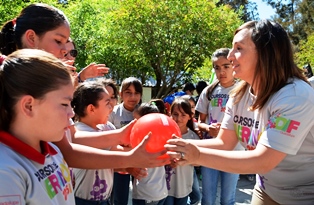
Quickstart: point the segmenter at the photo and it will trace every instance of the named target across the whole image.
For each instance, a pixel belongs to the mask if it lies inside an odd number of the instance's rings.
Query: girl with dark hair
[[[120,96],[122,103],[115,106],[112,112],[109,117],[109,121],[114,124],[116,128],[121,128],[125,126],[130,123],[134,119],[133,112],[135,108],[141,101],[143,91],[142,84],[139,80],[134,77],[130,77],[123,80],[120,87]],[[128,203],[129,192],[130,174],[121,172],[116,172],[114,178],[113,198],[114,204],[119,205],[127,205]],[[122,146],[130,146],[129,144],[125,144]]]
[[[66,204],[71,205],[75,203],[69,169],[59,149],[52,143],[61,140],[69,123],[68,119],[74,115],[70,104],[73,94],[74,88],[70,74],[62,62],[49,53],[34,49],[23,49],[10,54],[3,63],[0,70],[0,173],[0,204],[45,204],[49,205],[58,204]]]
[[[168,192],[168,197],[166,198],[165,205],[186,205],[188,200],[188,196],[192,191],[193,178],[194,166],[190,165],[186,165],[181,167],[172,168],[170,165],[166,165],[166,177]],[[200,139],[194,130],[193,114],[190,103],[189,103],[188,99],[182,96],[175,99],[172,104],[170,111],[172,119],[177,123],[180,129],[183,139]]]
[[[0,54],[7,55],[18,49],[27,48],[35,48],[44,50],[56,56],[57,58],[62,59],[68,54],[65,45],[68,41],[70,33],[70,23],[62,11],[46,4],[36,3],[38,4],[31,4],[23,9],[19,15],[19,16],[3,25],[0,34]],[[88,78],[102,76],[110,70],[102,64],[98,64],[101,65],[96,69],[92,67],[82,70],[76,77],[74,82],[78,83],[87,79]],[[68,69],[72,71],[77,69],[72,66],[73,62],[68,62]]]
[[[250,21],[243,24],[235,31],[232,48],[227,57],[231,62],[235,77],[242,80],[232,91],[225,110],[225,114],[217,137],[213,139],[188,141],[177,139],[170,139],[166,147],[170,150],[169,154],[174,158],[178,159],[177,163],[183,165],[192,163],[228,172],[245,174],[250,173],[257,173],[255,185],[251,204],[265,205],[284,204],[313,204],[314,200],[314,148],[313,134],[314,130],[314,91],[309,85],[301,69],[297,67],[293,60],[293,52],[290,40],[287,33],[278,23],[267,20]],[[233,149],[239,141],[248,151],[223,151]]]
[[[1,53],[7,55],[11,52],[17,49],[28,48],[36,48],[47,51],[56,57],[62,59],[66,53],[65,45],[69,38],[70,34],[70,28],[69,23],[65,15],[59,10],[54,7],[44,4],[31,4],[24,8],[16,19],[6,23],[3,27],[0,34],[0,49]],[[85,146],[70,143],[65,136],[61,141],[55,143],[61,150],[69,166],[74,167],[94,169],[101,168],[147,167],[161,166],[168,162],[167,160],[157,160],[156,158],[164,153],[151,154],[146,152],[144,148],[148,138],[145,139],[143,145],[130,152],[109,152]],[[132,123],[130,126],[122,129],[112,131],[96,133],[92,133],[89,137],[90,146],[94,146],[98,148],[102,148],[103,142],[108,140],[120,143],[125,142],[132,127]],[[70,126],[73,134],[75,133],[73,126]],[[105,68],[101,73],[107,72]]]
[[[79,85],[75,91],[71,104],[75,113],[76,123],[75,121],[75,126],[78,131],[91,132],[95,132],[113,130],[115,129],[114,125],[107,121],[112,109],[110,95],[101,82],[86,82]],[[73,174],[75,177],[75,187],[74,191],[76,204],[79,205],[91,204],[95,203],[103,205],[108,205],[113,185],[113,169],[81,169],[73,168]],[[103,149],[110,150],[118,146],[108,143],[108,147],[103,147]],[[83,140],[77,141],[74,137],[73,142],[84,144]]]
[[[236,85],[236,81],[233,75],[233,71],[231,66],[231,62],[227,59],[230,49],[226,48],[220,48],[213,53],[211,58],[216,77],[216,81],[204,89],[200,96],[200,97],[195,109],[199,111],[199,119],[198,125],[200,130],[204,132],[204,137],[205,139],[217,137],[218,132],[220,128],[220,124],[222,121],[227,102],[229,98],[229,93]],[[201,168],[202,178],[202,204],[205,205],[215,204],[218,188],[218,181],[221,185],[220,204],[226,204],[231,205],[235,203],[236,186],[239,176],[238,174],[226,172],[202,166]],[[236,150],[242,150],[244,149],[240,144],[236,146]]]

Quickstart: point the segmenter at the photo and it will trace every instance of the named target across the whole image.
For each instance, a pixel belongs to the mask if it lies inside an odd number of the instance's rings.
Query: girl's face
[[[128,110],[129,111],[133,111],[137,104],[140,102],[141,98],[141,93],[137,92],[133,84],[131,84],[128,88],[120,93],[121,98],[123,102],[124,108]]]
[[[112,111],[113,108],[110,103],[110,97],[108,92],[106,91],[100,94],[102,99],[97,102],[97,106],[96,107],[92,105],[94,109],[92,113],[93,123],[95,127],[97,124],[106,124],[109,116]]]
[[[69,122],[69,118],[73,117],[74,115],[73,111],[70,104],[73,96],[74,88],[73,84],[71,83],[65,86],[60,86],[60,89],[50,92],[45,95],[44,99],[36,99],[32,108],[34,112],[35,121],[34,122],[39,129],[38,134],[38,138],[34,140],[51,141],[53,142],[61,140],[63,136],[66,129],[70,126]]]
[[[40,37],[36,36],[33,49],[34,48],[35,48],[43,50],[52,54],[56,57],[60,59],[64,59],[64,56],[67,52],[65,45],[70,35],[70,28],[68,23],[64,21],[64,24],[53,30],[47,32]]]
[[[180,110],[178,105],[174,105],[174,108],[173,106],[171,116],[173,120],[177,123],[180,129],[181,133],[186,133],[187,131],[187,125],[188,121],[192,118],[188,115],[190,114],[185,113],[183,109],[182,108]]]
[[[234,77],[245,81],[252,85],[252,84],[257,63],[257,53],[255,45],[251,39],[251,31],[248,29],[243,29],[236,34],[233,39],[233,46],[228,56],[228,60],[231,61],[233,71],[235,72]]]
[[[222,86],[226,88],[231,86],[234,84],[234,80],[232,67],[230,61],[226,58],[228,57],[221,56],[213,60],[213,64],[216,76]]]
[[[112,87],[110,86],[106,86],[105,89],[107,90],[110,97],[110,104],[112,108],[116,105],[117,105],[117,99],[114,93],[114,91]]]

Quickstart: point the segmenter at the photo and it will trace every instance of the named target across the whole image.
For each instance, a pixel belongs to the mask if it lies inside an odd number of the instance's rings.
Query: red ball
[[[152,113],[143,116],[137,120],[133,127],[131,131],[130,139],[132,147],[136,147],[150,131],[152,134],[150,137],[149,141],[146,146],[147,152],[153,153],[164,150],[164,145],[166,144],[167,140],[171,139],[172,135],[174,134],[179,137],[181,137],[181,133],[179,128],[177,124],[173,119],[168,116],[164,114],[158,113]],[[169,157],[168,155],[164,155],[160,158],[165,158]]]

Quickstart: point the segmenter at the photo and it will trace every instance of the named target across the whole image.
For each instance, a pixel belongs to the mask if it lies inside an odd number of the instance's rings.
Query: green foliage
[[[82,1],[74,0],[63,1],[51,0],[41,2],[53,5],[62,10],[68,18],[71,24],[71,37],[76,44],[79,52],[76,62],[76,67],[81,68],[92,62],[105,63],[111,70],[108,76],[114,78],[119,84],[125,77],[134,76],[140,78],[144,84],[148,84],[153,78],[158,91],[154,97],[160,97],[170,92],[173,87],[180,86],[188,81],[204,79],[208,80],[211,72],[207,65],[213,51],[221,47],[230,47],[234,31],[242,22],[239,17],[241,10],[234,12],[231,6],[227,5],[216,6],[213,1],[203,0],[167,0],[163,1],[151,0],[125,0],[121,1],[111,0],[86,0]],[[2,0],[0,8],[0,19],[2,23],[15,17],[25,6],[36,1],[31,0],[27,1],[6,1]]]
[[[252,20],[256,20],[260,17],[257,16],[259,15],[257,11],[257,4],[248,0],[217,0],[216,3],[217,6],[222,5],[229,5],[236,11],[240,13],[240,17],[244,22]]]
[[[288,33],[294,45],[298,46],[299,42],[307,39],[307,36],[314,32],[314,26],[313,28],[314,18],[313,14],[314,10],[314,0],[289,0],[285,1],[267,0],[262,1],[266,2],[275,9],[276,13],[274,20],[280,23],[285,29]]]
[[[40,1],[33,0],[0,0],[0,25],[3,25],[4,23],[17,17],[23,8],[32,3],[37,3]],[[43,0],[45,1],[41,1],[40,2],[55,6],[56,7],[62,7],[63,5],[58,3],[58,1],[54,0]]]
[[[299,52],[297,52],[295,56],[296,56],[296,61],[298,65],[298,66],[302,68],[305,64],[309,63],[312,65],[314,65],[314,33],[312,33],[305,42],[305,40],[304,40],[300,42],[299,47]]]
[[[128,62],[128,67],[134,76],[142,78],[142,82],[146,82],[148,76],[153,76],[156,80],[156,85],[158,92],[155,97],[159,97],[170,92],[173,86],[177,86],[181,85],[187,81],[190,81],[197,68],[202,67],[205,59],[211,56],[211,54],[216,48],[223,47],[231,44],[233,31],[238,27],[241,22],[238,18],[237,14],[228,6],[223,6],[217,7],[212,3],[206,0],[159,1],[151,0],[126,0],[120,2],[118,9],[110,13],[106,23],[107,27],[107,35],[106,40],[112,43],[107,48],[111,51],[116,58],[109,58],[113,61],[107,64],[112,68],[111,63],[115,65],[119,65],[119,53],[123,52],[124,59]],[[126,67],[114,67],[115,75],[121,78],[121,74],[129,74],[129,71],[125,73]]]

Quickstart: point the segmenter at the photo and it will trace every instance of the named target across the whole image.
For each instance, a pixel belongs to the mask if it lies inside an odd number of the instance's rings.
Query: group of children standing
[[[31,24],[22,22],[22,17],[6,25],[15,29],[7,29],[20,39],[11,39],[21,50],[9,55],[13,50],[8,47],[1,47],[2,53],[10,56],[3,61],[3,66],[0,74],[1,86],[1,119],[0,123],[1,129],[0,139],[2,168],[1,175],[1,186],[8,188],[0,192],[0,202],[11,203],[18,201],[21,205],[25,203],[38,204],[49,197],[52,205],[61,203],[82,205],[89,204],[109,204],[109,198],[115,205],[128,204],[130,173],[133,177],[133,204],[152,204],[156,205],[187,204],[188,197],[196,180],[193,166],[189,165],[181,166],[170,165],[145,168],[130,167],[122,169],[125,165],[117,165],[117,170],[111,169],[95,169],[102,166],[93,165],[94,170],[88,165],[83,165],[86,159],[81,161],[74,156],[70,157],[71,153],[79,154],[83,158],[93,152],[98,153],[95,149],[86,149],[86,147],[71,144],[68,142],[90,146],[104,150],[129,152],[132,148],[127,138],[134,119],[151,112],[157,112],[170,115],[179,126],[183,139],[199,139],[200,135],[195,126],[197,123],[193,120],[195,103],[191,98],[183,96],[175,99],[172,104],[170,110],[166,111],[160,100],[153,100],[147,104],[140,104],[143,92],[141,83],[138,79],[131,77],[124,80],[121,85],[119,94],[122,102],[118,104],[118,92],[114,82],[108,80],[89,82],[84,82],[74,88],[67,68],[57,58],[61,59],[67,54],[60,45],[66,43],[70,32],[68,21],[61,11],[43,4],[34,4],[26,8],[21,14],[24,20],[34,20],[41,24],[45,23],[35,15],[40,15],[55,19],[54,25],[46,24],[47,28],[41,33],[34,28],[28,28]],[[228,62],[220,64],[213,59],[214,66],[219,83],[209,98],[208,93],[202,94],[196,106],[196,110],[200,112],[199,130],[208,133],[210,137],[215,137],[221,120],[225,103],[228,97],[227,91],[234,86],[235,82],[228,69]],[[118,140],[105,140],[93,142],[98,133],[107,132],[129,126],[120,132],[123,136]],[[63,151],[65,147],[60,144],[56,146],[49,142],[61,140],[64,133],[67,137],[67,152]],[[13,178],[9,176],[23,176],[32,187],[26,189],[22,179]],[[63,158],[61,152],[69,159],[68,163],[80,168],[67,169],[67,164]],[[217,117],[211,114],[214,107],[218,108]],[[18,167],[15,171],[16,175],[12,175],[12,169],[6,167]],[[22,193],[16,199],[11,193]],[[229,200],[234,201],[233,194],[231,192]],[[39,51],[34,48],[39,48],[50,52]],[[35,161],[31,163],[26,163],[28,159]],[[37,180],[41,185],[32,183]],[[13,160],[16,166],[10,166]],[[207,198],[203,190],[203,199]],[[47,38],[36,38],[41,35]],[[227,58],[223,55],[216,58]],[[12,192],[12,184],[16,190]],[[164,161],[157,164],[165,165]],[[19,28],[25,24],[23,30]],[[5,34],[3,27],[1,34]],[[203,184],[203,189],[208,185]],[[21,48],[33,48],[28,50]],[[208,193],[214,193],[211,189]],[[209,121],[205,119],[214,119]]]

